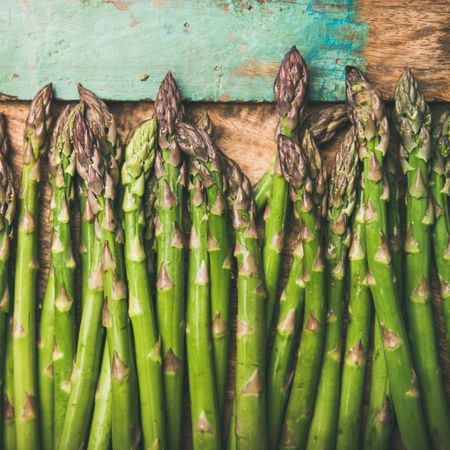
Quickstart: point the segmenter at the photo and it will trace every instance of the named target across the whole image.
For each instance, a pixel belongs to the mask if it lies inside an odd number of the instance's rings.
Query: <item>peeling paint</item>
[[[168,70],[172,70],[185,97],[194,100],[220,101],[229,100],[273,100],[273,79],[284,53],[293,45],[297,46],[307,62],[311,75],[311,99],[328,101],[341,100],[345,97],[344,82],[344,69],[347,64],[365,65],[364,53],[368,26],[356,16],[356,3],[352,0],[190,0],[86,0],[80,1],[54,0],[27,0],[26,4],[13,0],[1,0],[0,28],[2,32],[2,44],[0,48],[0,92],[17,96],[21,99],[30,99],[41,86],[49,81],[53,82],[56,96],[66,99],[77,99],[76,84],[81,82],[104,98],[114,100],[136,100],[155,97],[160,81]],[[145,83],[140,82],[140,74],[152,73]]]

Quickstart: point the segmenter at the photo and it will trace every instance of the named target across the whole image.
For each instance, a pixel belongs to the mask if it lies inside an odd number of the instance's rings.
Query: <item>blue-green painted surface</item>
[[[344,96],[344,69],[346,64],[355,64],[364,67],[363,53],[368,27],[356,17],[354,0],[230,0],[226,1],[198,0],[0,0],[0,92],[29,100],[42,84],[53,81],[57,97],[65,99],[77,99],[76,84],[81,82],[104,98],[114,100],[136,100],[155,97],[160,82],[167,70],[172,70],[185,97],[194,100],[273,100],[272,84],[278,65],[286,51],[296,44],[309,65],[311,76],[311,97],[316,100],[342,100]]]

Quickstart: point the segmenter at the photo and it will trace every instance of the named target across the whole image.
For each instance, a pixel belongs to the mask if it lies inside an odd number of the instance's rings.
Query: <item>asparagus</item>
[[[157,125],[155,119],[150,119],[139,126],[133,133],[125,151],[125,161],[122,168],[122,183],[124,187],[123,209],[124,215],[126,270],[129,289],[129,314],[132,323],[136,353],[136,358],[139,388],[142,429],[145,448],[166,448],[166,442],[164,416],[164,406],[160,348],[161,344],[156,326],[156,320],[150,287],[147,276],[146,254],[144,247],[143,199],[144,191],[153,167],[155,152]]]
[[[9,150],[9,146],[7,138],[6,123],[4,116],[0,114],[0,243],[0,361],[0,392],[2,396],[2,406],[0,410],[0,434],[0,442],[6,445],[11,443],[10,439],[14,437],[14,428],[10,425],[14,423],[14,413],[12,397],[12,352],[10,322],[12,315],[12,308],[9,282],[10,278],[10,243],[13,233],[13,222],[15,214],[16,198],[11,170],[6,160]],[[13,433],[9,432],[12,428]]]
[[[59,449],[78,449],[87,443],[89,423],[94,402],[94,396],[100,368],[100,358],[103,346],[104,330],[101,324],[101,317],[103,305],[103,271],[101,259],[102,255],[102,246],[99,222],[99,212],[94,201],[90,196],[88,181],[80,177],[78,185],[78,194],[80,201],[80,212],[82,224],[81,236],[84,253],[82,257],[81,286],[81,294],[82,312],[74,368],[71,378],[71,390],[60,438]],[[78,125],[73,136],[75,151],[81,152],[84,146],[89,144],[84,141],[88,137],[83,134],[84,127],[79,124],[84,121],[83,111],[80,109],[75,112],[74,123]],[[93,172],[102,170],[97,162],[89,169]],[[79,413],[84,410],[84,414]]]
[[[153,172],[145,188],[143,203],[144,217],[145,221],[144,228],[144,247],[146,258],[147,271],[152,298],[156,299],[156,291],[155,287],[156,283],[156,245],[155,230],[156,200],[158,193],[158,189],[156,177],[155,177]]]
[[[237,342],[236,369],[236,423],[234,428],[237,448],[244,448],[261,450],[267,448],[266,408],[264,387],[266,366],[265,361],[266,352],[265,337],[266,333],[265,326],[266,322],[265,317],[266,306],[264,301],[266,296],[261,267],[262,260],[258,243],[255,220],[256,212],[250,182],[234,161],[224,157],[224,172],[228,180],[228,199],[232,214],[232,223],[236,234],[235,255],[237,262],[238,305],[236,338]]]
[[[208,242],[208,247],[210,270],[211,308],[210,308],[212,340],[218,405],[220,416],[223,420],[226,398],[226,381],[229,358],[230,308],[231,266],[232,260],[228,213],[225,196],[226,192],[221,161],[217,155],[217,151],[211,139],[212,123],[207,113],[203,118],[199,139],[204,142],[209,157],[204,161],[198,158],[194,160],[202,176],[207,195],[208,209],[208,227],[209,231]]]
[[[36,359],[35,331],[36,323],[36,275],[38,266],[37,247],[37,223],[39,203],[40,168],[40,157],[47,152],[48,133],[51,123],[52,88],[50,84],[40,90],[32,102],[25,126],[24,145],[24,162],[20,192],[18,236],[16,258],[13,329],[12,333],[13,343],[14,395],[16,419],[16,432],[17,448],[31,450],[39,447],[39,439],[37,401]]]
[[[354,130],[350,129],[345,138],[335,160],[330,180],[328,196],[328,222],[326,256],[326,278],[328,302],[327,323],[322,368],[314,408],[314,412],[309,431],[307,445],[309,449],[321,449],[334,448],[336,444],[336,430],[339,405],[342,350],[342,333],[344,310],[344,289],[348,250],[350,239],[349,221],[353,213],[355,202],[355,190],[358,174],[358,152]]]
[[[56,124],[49,153],[49,173],[52,191],[51,209],[52,221],[52,235],[51,258],[54,280],[54,340],[53,363],[54,387],[54,446],[58,445],[69,398],[70,384],[75,348],[74,293],[74,278],[75,262],[72,250],[72,244],[70,220],[70,212],[74,196],[73,179],[75,168],[75,155],[72,143],[73,127],[73,116],[70,112],[70,106],[67,106],[62,112]]]
[[[346,105],[337,104],[329,107],[312,114],[304,119],[303,128],[309,129],[313,139],[318,146],[324,145],[331,141],[340,130],[347,124],[348,120]],[[272,181],[276,158],[275,157],[270,161],[268,170],[263,175],[253,188],[255,202],[258,215],[263,210],[270,195]]]
[[[6,340],[8,325],[8,318],[10,310],[9,268],[10,252],[10,242],[13,230],[12,225],[15,212],[15,193],[12,181],[13,179],[11,171],[5,159],[8,151],[8,145],[6,133],[6,123],[4,118],[0,113],[0,243],[0,342],[0,393],[2,387],[5,359]]]
[[[395,93],[395,122],[402,139],[400,150],[402,166],[407,179],[406,204],[406,213],[408,226],[405,241],[406,265],[406,306],[411,346],[423,401],[424,411],[430,434],[435,448],[450,448],[450,417],[443,384],[434,326],[430,286],[430,268],[431,256],[430,229],[434,219],[433,206],[428,187],[428,165],[431,154],[431,116],[429,108],[418,88],[417,82],[410,70],[406,69],[400,78]]]
[[[14,396],[13,373],[13,357],[12,338],[11,334],[12,330],[12,314],[10,314],[6,338],[5,359],[5,368],[2,398],[2,438],[1,443],[3,449],[14,450],[16,449],[15,418]]]
[[[79,114],[75,123],[75,137],[77,157],[77,172],[87,185],[88,191],[88,200],[91,204],[91,208],[98,214],[98,223],[100,227],[102,246],[101,264],[104,274],[104,294],[106,301],[104,313],[106,317],[108,344],[111,362],[111,381],[113,410],[112,415],[112,440],[114,448],[134,448],[139,444],[140,435],[135,402],[133,376],[134,364],[132,352],[132,346],[127,309],[127,292],[124,278],[125,274],[120,232],[117,222],[116,214],[114,210],[115,190],[118,179],[117,163],[111,152],[102,154],[100,143],[102,139],[94,134]],[[103,148],[107,148],[107,144],[103,143]]]
[[[347,70],[347,98],[351,114],[351,120],[357,132],[360,157],[363,162],[364,173],[363,177],[368,268],[372,275],[370,286],[375,306],[376,314],[380,323],[383,345],[393,402],[403,443],[407,447],[419,449],[429,447],[427,432],[423,417],[416,377],[394,282],[393,272],[390,263],[391,257],[387,239],[387,225],[386,208],[387,192],[383,168],[383,160],[389,144],[389,128],[382,101],[361,72],[350,66]]]
[[[270,196],[273,178],[273,174],[276,158],[274,157],[270,160],[268,169],[262,176],[258,182],[254,185],[253,190],[253,195],[258,216],[262,211],[263,211]]]
[[[88,441],[87,450],[110,450],[111,445],[112,412],[113,402],[112,395],[110,358],[109,354],[108,343],[106,340],[103,353],[100,375],[98,382],[97,390],[95,394],[95,406],[91,424],[91,428]]]
[[[450,216],[448,204],[448,198],[450,195],[450,112],[446,111],[440,116],[439,122],[434,131],[434,138],[435,142],[434,146],[432,171],[430,177],[430,187],[434,202],[435,220],[432,231],[434,250],[434,258],[439,279],[440,291],[448,351],[450,354],[450,266],[449,262],[450,258]]]
[[[55,294],[55,275],[51,261],[47,281],[46,289],[42,305],[41,316],[39,326],[39,336],[37,352],[38,377],[38,390],[40,422],[40,436],[42,448],[54,448],[54,369],[53,362],[54,340],[54,326],[55,310],[54,306]]]
[[[265,283],[267,292],[266,331],[270,332],[272,324],[278,287],[281,253],[284,241],[284,232],[288,200],[288,185],[281,172],[279,162],[276,161],[273,175],[271,191],[267,204],[265,214],[265,237],[263,253]],[[298,127],[304,107],[308,82],[307,65],[294,45],[284,57],[279,69],[274,85],[274,90],[277,112],[279,116],[278,134],[295,141],[297,137]]]
[[[387,211],[388,231],[392,262],[392,268],[394,272],[398,295],[400,301],[402,304],[403,292],[403,245],[401,231],[400,202],[400,198],[398,182],[398,176],[394,159],[392,153],[392,149],[387,153],[386,176],[389,188],[389,198],[387,204]]]
[[[349,293],[348,320],[343,367],[342,371],[341,390],[338,419],[336,449],[341,450],[358,450],[360,446],[360,436],[363,393],[366,373],[367,351],[369,343],[371,316],[371,302],[369,290],[366,280],[367,270],[367,262],[365,248],[364,207],[362,193],[359,189],[357,196],[357,207],[353,221],[352,230],[352,239],[349,254]]]
[[[189,265],[189,282],[187,308],[187,332],[186,337],[192,424],[193,445],[194,449],[219,449],[221,437],[220,432],[218,406],[214,373],[214,364],[212,351],[209,293],[208,233],[208,218],[204,188],[197,170],[193,164],[191,170],[190,197],[190,213],[192,226],[190,240]]]
[[[290,185],[290,194],[300,226],[300,232],[304,250],[305,309],[303,327],[294,377],[283,423],[280,448],[305,448],[318,379],[323,346],[325,311],[325,279],[322,249],[322,224],[326,198],[325,193],[326,174],[317,147],[306,129],[300,147],[287,139],[279,137],[283,142],[279,143],[281,168]]]
[[[369,404],[364,439],[364,450],[382,450],[391,448],[394,428],[395,423],[389,386],[389,381],[388,377],[382,332],[377,318],[375,318],[372,360],[371,380]]]
[[[290,384],[293,375],[292,368],[292,361],[294,354],[295,344],[303,315],[305,283],[303,277],[304,256],[303,243],[298,235],[293,254],[293,261],[286,285],[280,296],[279,312],[269,362],[267,381],[268,388],[267,399],[267,408],[270,413],[270,418],[268,431],[270,448],[276,448],[279,442],[281,428],[284,412],[288,399]]]
[[[155,174],[158,180],[158,215],[156,219],[157,257],[157,315],[162,344],[164,384],[168,446],[173,449],[179,448],[181,435],[184,346],[184,251],[182,215],[185,184],[185,165],[182,160],[180,151],[174,139],[175,123],[183,118],[183,110],[180,94],[170,71],[161,84],[156,101],[156,115],[159,125],[159,149],[156,156]]]

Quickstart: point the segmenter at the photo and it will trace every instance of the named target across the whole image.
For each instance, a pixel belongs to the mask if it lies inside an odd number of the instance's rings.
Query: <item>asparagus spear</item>
[[[144,225],[144,246],[146,257],[146,261],[150,290],[152,298],[156,299],[156,245],[155,230],[156,202],[158,191],[157,180],[153,172],[146,185],[144,195],[143,204],[145,224]]]
[[[434,249],[434,258],[439,279],[440,289],[440,296],[442,301],[444,322],[446,331],[447,345],[448,351],[450,354],[450,266],[449,262],[450,258],[450,216],[448,204],[448,199],[450,195],[450,112],[446,111],[440,116],[439,122],[434,131],[433,163],[430,178],[430,187],[434,202],[435,220],[432,231],[432,238]]]
[[[74,196],[73,179],[75,171],[75,155],[72,143],[73,127],[73,116],[70,112],[70,106],[66,106],[56,124],[49,153],[49,172],[52,191],[51,207],[52,211],[52,235],[51,262],[54,274],[54,342],[53,361],[54,383],[54,446],[58,446],[68,402],[70,389],[70,378],[72,371],[75,348],[74,293],[74,278],[75,262],[72,250],[72,242],[70,220],[70,212]]]
[[[122,183],[124,187],[123,209],[124,215],[126,270],[129,289],[129,314],[132,324],[134,337],[139,386],[139,392],[142,428],[145,448],[166,448],[166,441],[164,415],[164,406],[160,348],[161,344],[156,326],[156,320],[150,287],[147,277],[146,256],[144,246],[143,200],[144,192],[154,162],[157,128],[156,119],[150,119],[139,126],[133,133],[125,151],[125,161],[122,168]]]
[[[342,351],[342,333],[344,310],[344,289],[348,250],[350,239],[349,221],[353,213],[355,202],[355,189],[358,176],[358,155],[356,137],[353,129],[350,129],[346,136],[336,157],[331,175],[328,194],[328,219],[326,259],[326,278],[328,302],[327,322],[322,369],[315,402],[314,412],[309,431],[307,445],[309,449],[323,449],[334,448],[336,444],[336,429],[338,416]]]
[[[199,157],[195,161],[202,176],[207,195],[208,209],[208,227],[209,231],[208,244],[210,271],[211,306],[210,310],[211,318],[211,328],[217,396],[220,417],[223,419],[226,399],[226,380],[229,358],[230,310],[231,266],[232,260],[228,213],[225,196],[226,192],[222,166],[221,162],[211,138],[212,130],[212,122],[206,113],[201,126],[199,138],[206,147],[208,156],[204,162]]]
[[[191,170],[190,195],[190,213],[192,226],[190,241],[189,264],[189,282],[187,308],[187,333],[186,337],[191,408],[193,443],[194,449],[219,449],[221,438],[219,424],[219,418],[213,356],[212,352],[209,292],[208,234],[208,218],[204,188],[197,170],[193,164]]]
[[[305,309],[303,327],[294,378],[283,424],[280,448],[301,448],[305,447],[318,380],[323,346],[325,311],[325,279],[322,249],[322,224],[326,198],[325,193],[326,174],[317,147],[306,129],[300,147],[284,137],[278,137],[283,141],[279,144],[281,168],[290,185],[290,194],[300,226],[300,232],[304,250]]]
[[[6,161],[6,159],[9,149],[9,145],[7,139],[6,122],[4,116],[0,114],[0,243],[0,355],[0,392],[2,395],[2,407],[0,410],[0,424],[5,424],[5,428],[0,426],[0,442],[7,443],[9,438],[7,429],[11,420],[11,408],[12,404],[9,399],[11,392],[11,377],[12,373],[10,325],[10,319],[12,316],[12,307],[9,283],[10,277],[10,243],[13,233],[13,222],[15,214],[16,201],[16,197],[13,185],[13,177],[9,166]],[[7,440],[3,440],[3,433],[7,434]]]
[[[134,364],[132,352],[132,346],[128,315],[127,292],[124,278],[125,274],[121,240],[114,207],[115,195],[115,189],[118,179],[117,162],[110,152],[102,154],[100,143],[102,139],[91,131],[82,117],[77,115],[75,125],[75,137],[77,157],[77,172],[88,186],[88,198],[91,207],[98,215],[98,223],[100,227],[102,246],[101,264],[104,272],[104,294],[106,301],[104,314],[109,318],[106,320],[108,344],[111,362],[111,381],[113,410],[112,415],[112,440],[114,448],[134,448],[139,444],[140,434],[137,419],[135,399],[133,391],[133,376]],[[104,141],[103,148],[107,147]]]
[[[264,276],[267,293],[266,330],[269,334],[271,329],[277,294],[282,250],[284,241],[284,232],[288,200],[288,185],[281,172],[279,162],[276,160],[272,183],[271,192],[267,204],[265,214],[265,237],[263,253],[264,271]],[[278,134],[292,140],[297,140],[298,127],[305,104],[308,79],[306,64],[294,45],[284,57],[279,69],[274,85],[274,90],[277,112],[279,116]]]
[[[237,341],[236,370],[236,421],[234,431],[236,435],[236,448],[261,449],[267,448],[266,404],[264,391],[266,366],[265,361],[266,352],[265,337],[266,333],[265,326],[266,322],[265,317],[266,306],[264,301],[266,296],[261,267],[262,260],[258,243],[255,220],[255,205],[253,200],[250,182],[235,162],[225,157],[223,161],[225,174],[228,181],[228,199],[232,214],[232,223],[236,235],[235,256],[237,260],[238,282],[238,304],[236,337]]]
[[[16,450],[15,418],[14,396],[13,373],[13,353],[12,338],[11,334],[12,330],[12,315],[11,313],[8,322],[8,326],[6,339],[5,358],[5,368],[3,389],[2,398],[2,438],[1,443],[3,449],[7,449]]]
[[[215,387],[219,411],[219,415],[223,418],[226,396],[226,378],[228,366],[230,315],[230,301],[231,259],[230,238],[228,228],[228,221],[223,171],[221,160],[219,154],[210,137],[212,126],[209,116],[205,116],[200,129],[196,129],[188,124],[180,123],[177,128],[177,141],[182,151],[192,157],[192,163],[202,179],[203,185],[206,189],[208,208],[208,247],[211,283],[211,302],[209,327],[211,331],[213,349],[215,376]]]
[[[391,448],[394,428],[395,424],[395,420],[392,408],[392,403],[389,386],[389,381],[386,362],[382,332],[377,318],[375,318],[374,329],[374,341],[373,345],[370,396],[364,438],[364,450],[383,450]]]
[[[406,306],[410,341],[424,406],[424,412],[431,438],[435,448],[450,448],[450,417],[443,384],[434,326],[430,287],[431,248],[430,231],[434,216],[433,207],[428,188],[428,165],[431,154],[431,116],[429,108],[418,88],[417,82],[410,70],[406,69],[400,78],[395,93],[395,122],[402,139],[400,150],[402,166],[407,179],[406,204],[406,213],[408,226],[405,241],[406,265]]]
[[[185,164],[182,160],[180,151],[174,139],[175,125],[183,116],[181,97],[170,71],[161,84],[156,101],[156,115],[159,125],[159,149],[156,156],[155,174],[158,180],[158,212],[156,228],[157,248],[157,310],[158,324],[162,342],[164,386],[168,444],[171,449],[179,448],[181,435],[184,346],[184,251],[182,215],[185,184]]]
[[[97,390],[95,394],[95,406],[88,441],[87,450],[110,450],[111,446],[112,413],[113,401],[112,396],[110,356],[107,340],[104,347],[101,367]]]
[[[387,192],[383,168],[383,160],[389,144],[389,128],[382,101],[376,92],[358,69],[349,66],[347,70],[347,98],[351,114],[351,120],[357,132],[360,156],[364,166],[363,184],[364,188],[367,258],[369,271],[373,275],[370,286],[375,306],[376,314],[380,324],[392,397],[403,443],[407,447],[419,449],[429,447],[428,437],[421,406],[419,393],[410,350],[395,287],[389,247],[387,241],[387,225],[386,208]]]
[[[395,163],[391,150],[387,152],[386,176],[389,188],[389,198],[387,204],[387,211],[388,231],[392,262],[392,267],[395,277],[395,281],[400,302],[402,305],[403,291],[403,241],[401,233],[400,200],[400,196],[398,182],[398,176]]]
[[[366,372],[367,352],[369,341],[371,317],[371,302],[369,290],[366,280],[367,270],[367,263],[365,247],[364,208],[362,191],[358,190],[357,207],[353,221],[352,230],[352,240],[349,255],[349,293],[348,320],[342,376],[337,432],[336,450],[358,450],[360,446],[360,436],[363,392]]]
[[[39,438],[37,404],[36,355],[35,329],[36,325],[36,274],[38,266],[37,247],[37,221],[39,204],[40,158],[47,151],[48,133],[51,123],[52,88],[50,84],[39,91],[31,104],[25,127],[24,146],[24,162],[20,192],[18,237],[16,253],[16,260],[13,327],[12,333],[13,341],[14,390],[17,448],[31,450],[39,447]]]
[[[292,366],[295,346],[303,315],[305,283],[303,277],[304,255],[303,244],[299,234],[293,254],[293,261],[285,288],[281,294],[278,318],[275,330],[275,334],[270,355],[268,371],[268,379],[267,408],[270,414],[269,429],[269,448],[276,448],[279,442],[282,422],[293,374]]]
[[[55,311],[54,307],[55,291],[55,278],[52,263],[50,264],[45,294],[42,304],[41,315],[39,326],[39,337],[37,350],[38,378],[39,411],[40,415],[40,432],[41,446],[44,448],[53,448],[54,436],[54,376],[53,361],[54,339],[54,325]]]
[[[331,141],[340,130],[347,124],[348,120],[346,105],[337,104],[329,107],[312,114],[304,119],[303,128],[309,129],[313,139],[318,146],[324,145]],[[270,161],[268,170],[263,175],[253,188],[254,197],[258,215],[259,215],[265,206],[270,194],[272,183],[273,173],[276,159],[275,157]]]
[[[103,270],[101,261],[102,251],[102,246],[99,222],[99,213],[93,200],[90,196],[88,181],[80,177],[78,185],[78,195],[80,199],[80,212],[82,223],[82,246],[85,250],[85,256],[82,257],[81,294],[82,311],[74,369],[71,378],[71,387],[69,400],[61,433],[59,448],[64,449],[77,449],[86,444],[90,418],[94,402],[94,395],[100,368],[100,358],[103,346],[104,330],[101,324],[101,317],[103,305]],[[78,125],[73,136],[75,150],[89,144],[84,141],[89,137],[82,134],[83,126]],[[75,111],[74,122],[79,124],[84,121],[83,111]],[[97,162],[89,169],[93,172],[101,172],[101,166]],[[82,410],[86,414],[79,414]],[[88,263],[88,267],[82,267]],[[78,168],[82,172],[83,168]]]

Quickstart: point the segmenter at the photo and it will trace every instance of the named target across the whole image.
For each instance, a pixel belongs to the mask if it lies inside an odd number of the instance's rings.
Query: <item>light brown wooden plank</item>
[[[403,69],[408,66],[412,68],[419,81],[427,100],[432,101],[450,101],[450,2],[445,0],[403,0],[399,1],[385,0],[359,0],[360,7],[359,12],[362,20],[368,23],[369,30],[365,53],[367,61],[366,71],[371,80],[377,85],[385,99],[392,99],[395,86]]]

